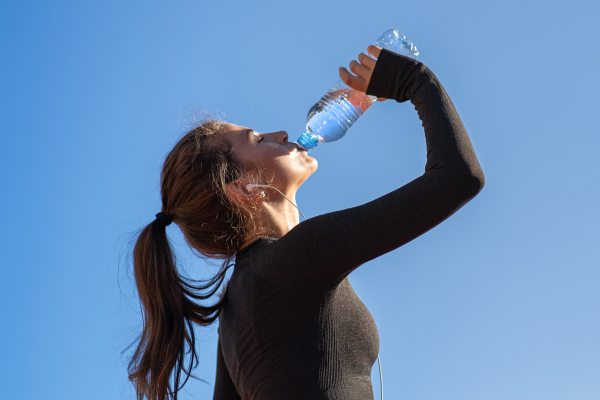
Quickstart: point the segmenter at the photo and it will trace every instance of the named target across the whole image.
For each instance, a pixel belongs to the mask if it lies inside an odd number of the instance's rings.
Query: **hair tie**
[[[156,214],[156,220],[160,221],[161,222],[166,226],[170,225],[172,222],[173,221],[171,217],[166,214],[160,212]]]

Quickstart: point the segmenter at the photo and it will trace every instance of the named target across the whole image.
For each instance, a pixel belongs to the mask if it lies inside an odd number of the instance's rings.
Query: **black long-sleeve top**
[[[314,217],[299,224],[280,239],[262,238],[238,252],[220,318],[217,369],[214,399],[219,400],[299,400],[322,399],[364,400],[373,398],[370,373],[378,354],[379,342],[377,327],[370,313],[354,292],[347,277],[350,272],[364,263],[401,246],[429,230],[450,216],[478,193],[484,185],[484,177],[466,131],[450,99],[435,75],[422,63],[383,49],[373,72],[367,94],[403,102],[409,99],[416,109],[424,127],[427,149],[425,173],[409,183],[373,201],[356,207]]]

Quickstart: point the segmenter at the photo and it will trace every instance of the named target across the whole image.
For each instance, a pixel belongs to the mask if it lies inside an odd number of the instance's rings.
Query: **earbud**
[[[246,188],[249,192],[253,190],[251,189],[255,187],[260,187],[271,188],[277,191],[296,208],[302,215],[304,220],[306,220],[306,218],[302,211],[299,209],[297,205],[293,202],[278,189],[273,186],[269,185],[259,184],[248,184],[247,183]],[[264,193],[265,192],[261,191],[261,194],[263,198],[265,197]]]
[[[248,185],[247,183],[246,188],[249,192],[251,192],[253,187],[269,187],[269,185],[250,184],[249,184]],[[264,198],[266,196],[264,191],[262,189],[260,192],[261,197]]]

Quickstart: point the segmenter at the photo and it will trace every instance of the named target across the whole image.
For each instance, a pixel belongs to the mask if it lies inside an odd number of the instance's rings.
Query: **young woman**
[[[370,374],[378,353],[378,332],[372,316],[354,292],[347,277],[355,268],[416,238],[449,217],[481,190],[485,180],[468,136],[449,97],[433,73],[418,61],[369,45],[371,57],[363,53],[349,65],[352,73],[341,67],[339,76],[352,88],[383,99],[390,98],[400,102],[410,100],[418,112],[426,135],[427,161],[424,174],[393,192],[360,206],[311,218],[301,223],[292,202],[299,187],[317,169],[317,161],[291,141],[286,132],[261,133],[245,127],[209,120],[184,136],[166,158],[161,178],[162,212],[141,232],[134,249],[135,278],[144,314],[144,326],[140,342],[130,364],[130,378],[136,387],[138,398],[161,399],[174,398],[197,361],[193,324],[208,325],[219,317],[219,337],[214,400],[332,399],[357,400],[373,399]],[[220,271],[211,281],[201,284],[183,279],[178,273],[164,228],[173,221],[180,227],[188,244],[203,256],[225,260]],[[229,282],[214,306],[201,306],[196,301],[211,298],[223,282],[229,263],[235,256],[235,266]],[[249,184],[271,185],[260,188]]]

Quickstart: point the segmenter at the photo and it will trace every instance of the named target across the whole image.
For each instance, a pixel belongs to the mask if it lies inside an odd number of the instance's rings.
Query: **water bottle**
[[[330,142],[340,139],[360,116],[375,102],[377,98],[355,90],[349,87],[340,79],[309,111],[307,118],[306,132],[304,132],[296,142],[308,152],[317,146],[319,142]],[[416,46],[396,29],[389,29],[374,43],[377,46],[411,58],[416,60],[419,53]]]

